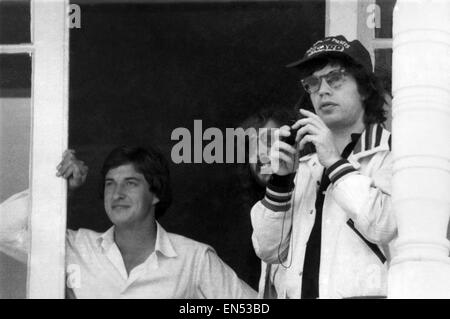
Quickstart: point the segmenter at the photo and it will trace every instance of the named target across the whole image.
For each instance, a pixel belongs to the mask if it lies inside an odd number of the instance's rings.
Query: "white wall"
[[[29,187],[29,163],[31,102],[29,98],[2,98],[0,101],[0,202],[3,202],[6,198]],[[26,291],[27,265],[21,263],[0,252],[0,299],[9,298],[26,298]]]
[[[0,203],[13,194],[28,188],[29,182],[29,161],[31,113],[30,98],[2,98],[0,101]]]

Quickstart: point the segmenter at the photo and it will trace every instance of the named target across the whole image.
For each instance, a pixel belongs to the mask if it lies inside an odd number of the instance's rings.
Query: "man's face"
[[[321,79],[320,87],[318,91],[310,94],[311,100],[316,113],[330,129],[339,128],[351,127],[357,124],[363,124],[364,113],[363,104],[363,97],[359,94],[356,80],[349,73],[345,73],[339,82],[335,82],[339,85],[331,85],[335,87],[333,89],[325,79]],[[326,75],[333,71],[343,69],[338,65],[329,65],[313,73],[313,75],[318,77]]]
[[[270,164],[269,154],[271,146],[275,139],[274,136],[274,130],[280,126],[276,122],[271,119],[269,119],[265,125],[258,130],[258,136],[254,137],[259,140],[253,145],[258,147],[254,149],[250,149],[250,156],[255,155],[257,159],[257,163],[250,163],[250,167],[252,175],[260,186],[266,186],[271,175],[270,172],[266,172],[261,168],[265,164]]]
[[[152,206],[160,200],[150,191],[149,185],[143,174],[136,171],[133,164],[127,164],[109,170],[105,177],[104,198],[104,202],[105,210],[111,222],[117,226],[132,226],[142,222],[148,218],[155,218],[151,216]]]

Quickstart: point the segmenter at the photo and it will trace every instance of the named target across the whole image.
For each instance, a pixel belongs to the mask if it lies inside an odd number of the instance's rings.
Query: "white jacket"
[[[383,263],[361,238],[346,224],[349,219],[353,219],[355,228],[368,240],[379,245],[389,259],[387,245],[396,235],[396,225],[391,205],[392,156],[390,150],[390,133],[378,125],[372,125],[365,130],[348,159],[348,163],[333,171],[328,173],[332,182],[326,190],[322,216],[322,232],[319,283],[319,298],[339,298],[363,296],[387,295],[387,262]],[[316,153],[301,158],[294,181],[295,187],[291,199],[289,190],[275,192],[269,184],[266,197],[252,208],[251,214],[253,229],[252,241],[257,255],[266,263],[283,265],[272,265],[271,275],[261,277],[271,278],[277,291],[278,298],[300,298],[304,257],[307,242],[315,220],[315,202],[317,189],[323,173],[323,167],[319,162]],[[336,180],[331,177],[338,170],[344,173]],[[281,200],[274,202],[273,197],[279,196]],[[260,287],[266,286],[261,282]]]

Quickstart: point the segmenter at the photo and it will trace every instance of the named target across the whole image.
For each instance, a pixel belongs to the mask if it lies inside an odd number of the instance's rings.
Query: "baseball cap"
[[[370,73],[372,73],[373,69],[370,55],[366,48],[362,45],[360,41],[356,40],[349,42],[342,34],[337,36],[330,36],[316,42],[308,49],[302,59],[285,66],[289,68],[295,67],[301,70],[308,66],[311,61],[324,57],[338,57],[349,58],[355,63],[361,65]]]

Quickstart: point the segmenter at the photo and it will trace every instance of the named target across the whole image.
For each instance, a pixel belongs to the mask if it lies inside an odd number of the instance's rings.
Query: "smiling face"
[[[125,164],[109,170],[105,176],[104,197],[104,204],[106,213],[113,224],[117,226],[128,226],[137,225],[149,219],[154,219],[154,205],[160,200],[150,191],[150,187],[143,174],[136,171],[133,164]]]
[[[309,94],[316,113],[330,129],[336,129],[352,127],[360,127],[364,125],[364,116],[363,99],[358,90],[358,85],[352,75],[346,73],[339,86],[333,88],[322,78],[318,92]],[[326,75],[333,71],[341,69],[340,65],[333,65],[329,64],[312,74],[318,77]]]

